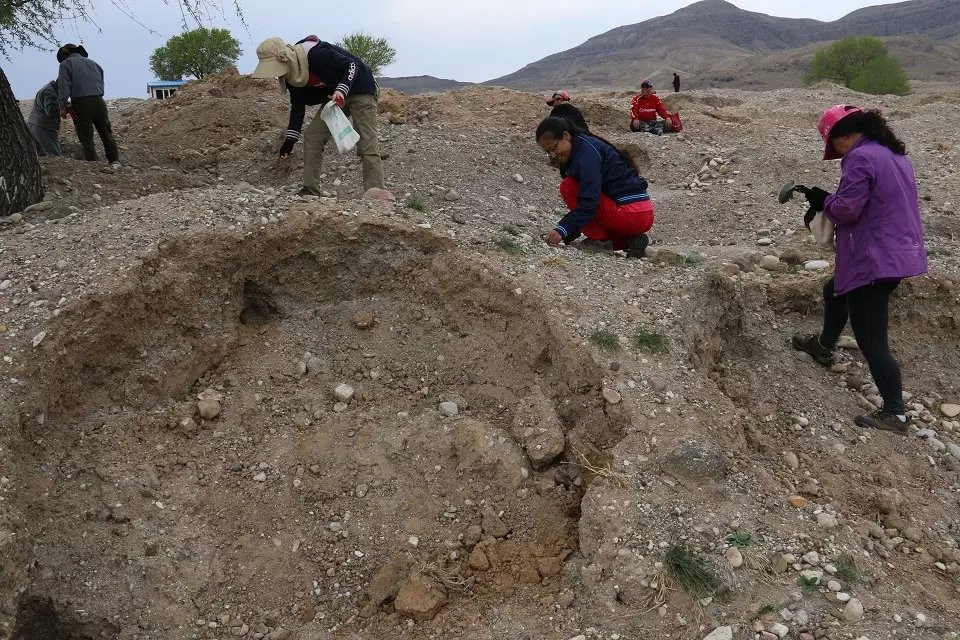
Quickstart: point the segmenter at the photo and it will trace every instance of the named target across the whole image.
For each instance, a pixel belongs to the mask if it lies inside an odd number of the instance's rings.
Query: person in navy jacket
[[[552,163],[559,167],[562,178],[560,193],[570,211],[544,237],[549,245],[568,244],[581,235],[595,241],[612,241],[614,250],[626,250],[628,257],[639,258],[643,256],[649,241],[646,235],[654,223],[654,207],[647,190],[647,181],[639,175],[639,168],[631,155],[599,137],[578,129],[566,118],[548,117],[536,129],[536,143],[549,155]]]

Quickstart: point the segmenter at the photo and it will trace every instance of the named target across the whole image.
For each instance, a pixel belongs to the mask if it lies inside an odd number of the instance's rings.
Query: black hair
[[[623,161],[639,175],[641,169],[630,152],[617,146],[596,134],[582,129],[578,129],[572,121],[566,118],[558,117],[548,117],[542,121],[536,130],[535,139],[538,143],[543,136],[548,134],[555,140],[561,140],[564,133],[569,133],[571,139],[579,135],[588,135],[601,141],[615,149]]]
[[[850,113],[837,122],[830,131],[829,140],[852,133],[857,133],[886,147],[898,155],[906,155],[906,148],[904,143],[896,137],[879,110],[871,110]]]
[[[571,121],[577,130],[581,130],[585,132],[589,132],[589,128],[585,121],[581,111],[568,102],[563,102],[553,107],[550,112],[550,117],[560,117]]]

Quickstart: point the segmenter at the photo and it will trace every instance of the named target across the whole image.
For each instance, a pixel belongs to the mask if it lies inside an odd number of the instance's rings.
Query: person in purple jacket
[[[888,344],[888,313],[890,297],[902,279],[923,274],[928,270],[914,170],[904,145],[890,129],[879,111],[867,111],[851,105],[836,105],[826,110],[819,123],[819,131],[825,143],[824,160],[841,158],[841,180],[835,195],[814,187],[805,194],[812,208],[819,211],[835,225],[836,263],[834,275],[823,287],[824,305],[823,329],[820,334],[793,336],[793,348],[810,354],[820,365],[829,366],[834,362],[834,348],[848,320],[884,402],[883,407],[873,413],[855,418],[855,425],[906,435],[908,425],[902,393],[901,372]]]

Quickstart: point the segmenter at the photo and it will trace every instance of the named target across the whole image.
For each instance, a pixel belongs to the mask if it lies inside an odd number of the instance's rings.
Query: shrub
[[[851,36],[836,41],[829,47],[816,53],[805,79],[806,84],[810,84],[823,80],[831,80],[854,90],[874,94],[892,93],[903,96],[910,91],[908,81],[899,61],[892,57],[882,41],[873,37],[857,37]]]

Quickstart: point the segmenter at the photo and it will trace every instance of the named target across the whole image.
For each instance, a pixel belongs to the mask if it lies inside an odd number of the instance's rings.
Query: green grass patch
[[[522,246],[510,238],[503,237],[496,240],[495,245],[503,251],[511,255],[519,255],[524,252]]]
[[[414,210],[420,212],[424,212],[428,209],[426,203],[416,196],[412,196],[406,201],[405,205],[406,207]]]
[[[637,348],[654,353],[659,353],[667,350],[668,342],[667,337],[663,334],[655,331],[651,331],[641,327],[635,330],[633,337],[633,343]]]
[[[704,259],[703,256],[697,253],[690,253],[685,256],[683,262],[683,266],[689,267],[693,267],[698,265],[702,263]]]
[[[739,532],[732,533],[726,536],[725,540],[728,545],[738,548],[743,548],[749,546],[752,542],[752,537],[750,533],[737,531]]]
[[[664,566],[669,577],[676,585],[688,593],[698,597],[704,597],[715,593],[723,584],[716,572],[702,556],[682,545],[674,545],[667,550],[664,559]]]
[[[835,565],[837,569],[837,576],[841,578],[849,584],[853,584],[857,582],[861,579],[862,575],[860,571],[856,565],[853,557],[849,555],[844,555],[840,557]]]
[[[818,589],[819,581],[817,578],[805,578],[801,576],[797,578],[797,584],[801,589],[804,596],[809,596],[815,593]]]
[[[591,342],[604,351],[618,351],[621,347],[619,337],[615,332],[604,329],[600,329],[592,332],[588,338]]]

